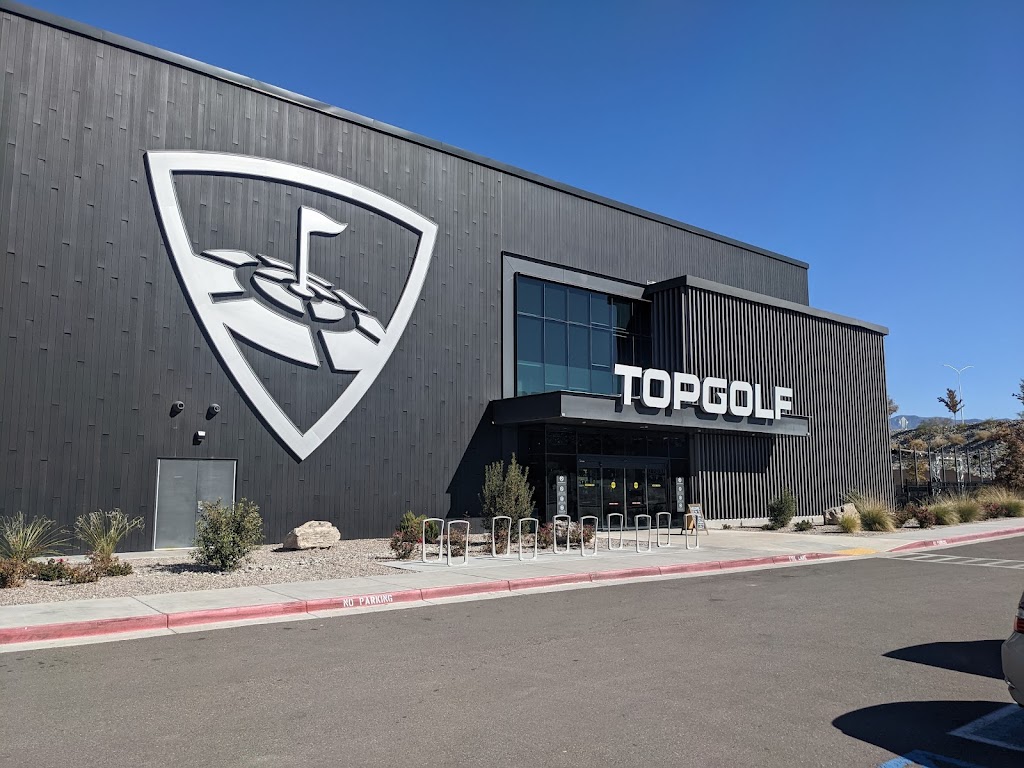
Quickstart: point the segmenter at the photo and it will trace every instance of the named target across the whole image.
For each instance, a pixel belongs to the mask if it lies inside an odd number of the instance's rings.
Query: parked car
[[[1004,678],[1009,688],[1010,695],[1020,706],[1024,707],[1024,595],[1022,595],[1015,618],[1013,633],[1002,645],[1002,663]]]

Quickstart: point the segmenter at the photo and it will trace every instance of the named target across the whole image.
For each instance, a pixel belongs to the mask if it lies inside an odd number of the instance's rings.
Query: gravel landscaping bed
[[[409,572],[389,566],[395,561],[388,545],[388,539],[341,541],[329,549],[297,551],[275,551],[276,545],[262,547],[255,552],[248,563],[235,572],[217,573],[197,565],[185,553],[149,558],[129,558],[135,572],[126,576],[101,578],[97,583],[69,584],[29,580],[21,587],[0,590],[0,606],[95,598],[121,597],[184,591],[189,591],[378,575],[395,575]]]

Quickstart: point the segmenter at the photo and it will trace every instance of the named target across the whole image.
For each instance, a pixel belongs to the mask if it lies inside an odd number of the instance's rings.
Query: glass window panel
[[[571,322],[585,324],[589,324],[590,293],[579,289],[569,288],[567,294],[567,319]]]
[[[651,305],[646,302],[638,301],[633,304],[633,322],[631,330],[638,334],[647,336],[651,334]]]
[[[517,396],[539,393],[544,391],[543,368],[541,365],[520,362],[517,366]]]
[[[622,335],[616,334],[615,339],[615,363],[630,365],[634,365],[633,344],[633,338],[628,335]]]
[[[544,283],[544,305],[545,317],[551,319],[566,320],[566,288],[560,285],[549,283]]]
[[[652,354],[651,338],[647,336],[634,336],[634,356],[635,364],[643,368],[651,368]]]
[[[568,380],[568,388],[588,391],[590,388],[590,328],[570,325],[568,329],[568,363],[569,367]]]
[[[615,394],[614,379],[610,369],[592,368],[591,373],[591,392],[597,394]]]
[[[564,389],[568,386],[567,373],[567,357],[566,324],[561,322],[547,320],[544,326],[544,350],[545,358],[544,375],[545,389],[549,390]]]
[[[612,364],[612,337],[609,331],[594,329],[591,335],[591,357],[593,366],[610,368]]]
[[[611,326],[611,298],[604,294],[592,293],[590,297],[591,324],[605,326]]]
[[[547,453],[570,454],[576,454],[576,433],[574,429],[569,428],[549,427],[546,434]]]
[[[599,454],[602,452],[601,441],[601,437],[600,433],[589,432],[581,430],[578,435],[578,450],[580,454]]]
[[[543,362],[543,321],[529,316],[519,315],[516,320],[517,324],[517,338],[516,353],[517,361],[539,364]]]
[[[632,302],[627,299],[614,299],[614,324],[617,329],[627,329],[631,320],[632,310]]]
[[[625,438],[624,433],[619,432],[609,431],[603,435],[603,453],[606,455],[623,455],[625,448]]]
[[[539,316],[543,316],[543,283],[537,280],[519,276],[517,280],[516,303],[518,312],[523,312]]]

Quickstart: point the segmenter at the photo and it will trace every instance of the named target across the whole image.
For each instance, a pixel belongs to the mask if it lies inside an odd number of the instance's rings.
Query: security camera
[[[178,400],[173,402],[170,409],[170,416],[172,417],[176,416],[181,413],[184,409],[185,405],[183,401]]]
[[[221,405],[214,403],[209,406],[206,415],[208,420],[212,419],[218,415],[221,410]]]
[[[201,444],[206,437],[206,432],[201,430],[194,432],[193,441],[193,445],[197,445]]]

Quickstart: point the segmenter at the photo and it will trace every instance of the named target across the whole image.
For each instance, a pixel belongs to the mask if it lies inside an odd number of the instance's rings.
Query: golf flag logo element
[[[170,259],[197,322],[224,369],[255,414],[286,449],[300,462],[317,449],[351,412],[384,367],[405,330],[424,284],[436,240],[437,224],[393,199],[345,179],[290,163],[234,154],[209,152],[147,151],[146,164],[154,203]],[[289,185],[350,202],[402,226],[418,237],[408,277],[389,321],[384,325],[369,307],[343,289],[309,271],[310,238],[341,238],[349,226],[312,207],[299,206],[296,252],[294,263],[242,250],[193,250],[175,187],[174,174],[199,174],[249,178]],[[325,365],[334,373],[355,374],[350,383],[305,432],[295,424],[253,370],[239,346],[239,340],[297,366],[315,369]]]

